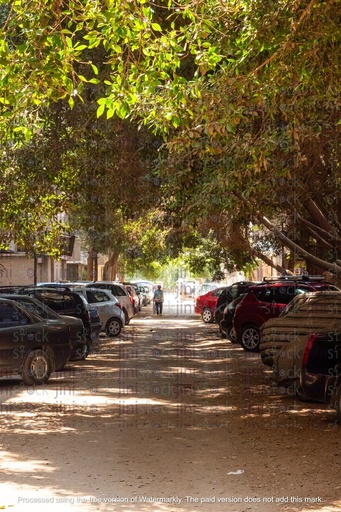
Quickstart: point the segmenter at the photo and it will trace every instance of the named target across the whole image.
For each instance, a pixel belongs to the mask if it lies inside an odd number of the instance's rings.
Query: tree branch
[[[301,255],[305,260],[310,262],[318,267],[322,269],[330,272],[339,276],[341,275],[341,267],[336,261],[330,262],[321,259],[315,256],[304,249],[284,235],[284,233],[279,229],[268,219],[263,215],[254,207],[254,214],[255,218],[278,238],[281,242],[284,245],[288,248]],[[241,194],[237,192],[234,192],[235,196],[244,203],[249,210],[251,205],[249,200],[248,200]]]
[[[289,275],[287,274],[293,275],[293,273],[284,267],[280,265],[273,262],[272,260],[262,253],[250,247],[250,251],[252,255],[253,256],[259,259],[260,259],[283,275]]]

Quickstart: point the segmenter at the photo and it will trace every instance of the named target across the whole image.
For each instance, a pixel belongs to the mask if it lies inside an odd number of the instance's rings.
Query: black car
[[[219,326],[220,332],[223,336],[225,334],[225,330],[220,329],[220,324],[223,319],[225,307],[235,299],[238,298],[241,294],[245,294],[249,289],[249,287],[256,284],[255,282],[241,281],[233,284],[225,288],[221,293],[218,298],[216,308],[214,313],[215,321]]]
[[[89,353],[94,342],[98,338],[101,327],[101,323],[96,309],[91,309],[84,296],[71,290],[63,286],[52,288],[46,288],[39,286],[40,287],[22,288],[21,293],[27,295],[32,296],[49,307],[61,316],[72,316],[81,319],[83,323],[85,331],[85,337],[80,333],[76,348],[76,353],[72,359],[85,359]],[[91,314],[93,315],[96,323],[92,324]]]
[[[303,356],[300,377],[300,386],[297,391],[297,395],[301,400],[327,403],[336,408],[337,419],[341,421],[341,333],[337,332],[323,332],[325,333],[312,334],[307,342]]]
[[[71,344],[69,330],[67,325],[62,319],[44,319],[33,312],[29,311],[13,300],[0,298],[0,376],[19,374],[26,385],[36,385],[45,384],[54,370],[63,367],[69,359],[71,351]]]
[[[236,342],[232,332],[234,314],[237,306],[245,296],[245,292],[233,300],[225,307],[222,318],[219,324],[219,328],[221,337],[227,338],[234,343]]]
[[[45,319],[64,321],[67,325],[69,329],[71,340],[72,349],[71,350],[70,360],[76,360],[81,359],[84,354],[84,345],[86,345],[86,334],[83,322],[80,318],[65,315],[61,316],[45,304],[41,302],[34,297],[25,295],[15,294],[0,294],[1,297],[13,300],[18,303],[27,310]]]

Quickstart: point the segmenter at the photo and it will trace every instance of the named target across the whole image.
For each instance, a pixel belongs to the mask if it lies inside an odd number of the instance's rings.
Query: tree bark
[[[89,251],[87,261],[87,280],[96,281],[98,278],[98,252],[93,249]]]
[[[108,259],[105,264],[104,266],[103,273],[103,280],[115,281],[116,280],[116,276],[118,272],[118,263],[119,255],[118,253],[110,252]]]

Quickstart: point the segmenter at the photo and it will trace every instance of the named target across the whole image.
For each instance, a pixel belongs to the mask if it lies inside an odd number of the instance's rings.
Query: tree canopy
[[[97,117],[107,121],[122,119],[147,127],[162,138],[166,149],[158,164],[160,206],[170,225],[177,231],[193,226],[204,232],[208,222],[227,247],[236,248],[236,232],[240,252],[259,255],[259,246],[252,235],[257,225],[269,231],[278,245],[285,245],[299,258],[305,259],[310,269],[341,271],[340,251],[340,72],[341,0],[268,0],[148,1],[53,1],[26,2],[17,0],[11,3],[0,1],[0,128],[3,142],[16,154],[22,144],[41,129],[44,110],[61,101],[68,102],[68,108],[80,111],[91,89]]]

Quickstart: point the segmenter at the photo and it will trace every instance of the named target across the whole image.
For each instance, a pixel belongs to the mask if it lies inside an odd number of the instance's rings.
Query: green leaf
[[[93,63],[91,63],[91,66],[93,71],[95,75],[98,75],[99,72],[97,66]]]
[[[152,23],[152,25],[151,25],[153,30],[156,31],[157,31],[161,32],[162,30],[161,26],[157,23]]]
[[[98,108],[96,114],[98,119],[104,112],[105,108],[105,103],[101,105]]]

